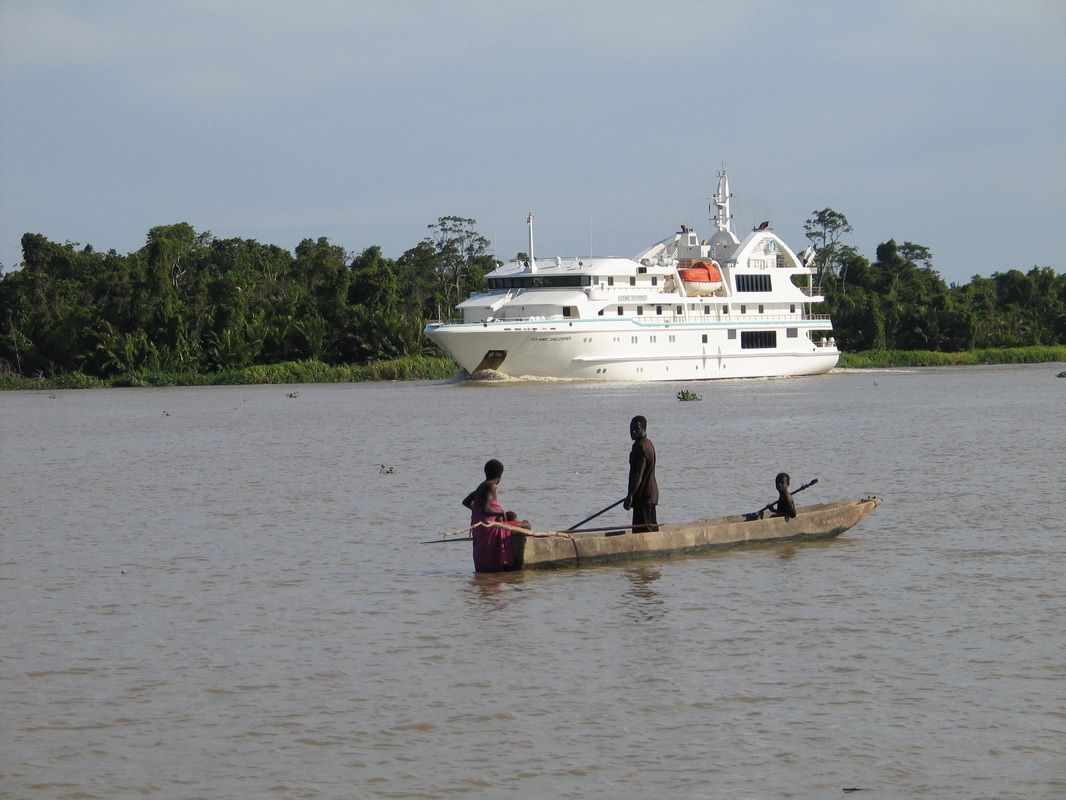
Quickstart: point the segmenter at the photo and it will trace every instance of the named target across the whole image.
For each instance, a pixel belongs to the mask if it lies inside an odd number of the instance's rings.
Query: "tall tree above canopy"
[[[485,272],[491,269],[491,260],[486,254],[490,241],[475,230],[475,220],[456,216],[444,216],[435,223],[427,226],[430,232],[423,241],[432,249],[434,256],[432,267],[438,286],[441,306],[438,310],[438,316],[442,316],[445,308],[449,310],[458,304],[470,290],[482,286]]]
[[[921,267],[931,269],[933,265],[932,253],[929,247],[907,241],[897,247],[900,254],[906,261]]]
[[[830,208],[826,208],[812,212],[813,216],[804,223],[805,236],[816,249],[815,262],[819,283],[824,284],[827,276],[837,276],[837,270],[842,254],[841,240],[845,234],[854,231],[845,215]]]
[[[213,238],[210,232],[197,233],[191,225],[185,222],[153,227],[148,232],[145,247],[142,251],[147,261],[147,276],[149,290],[158,298],[168,298],[172,292],[177,290],[182,278],[189,266],[189,261],[200,254],[209,245]]]

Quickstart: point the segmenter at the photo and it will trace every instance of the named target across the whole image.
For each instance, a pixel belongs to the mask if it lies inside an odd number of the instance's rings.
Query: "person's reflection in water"
[[[626,569],[624,574],[632,585],[623,595],[628,614],[636,621],[643,622],[658,620],[664,617],[666,609],[664,602],[657,591],[653,587],[654,582],[661,577],[661,572],[657,567],[647,566]]]
[[[476,573],[470,580],[469,584],[471,591],[464,594],[475,600],[479,611],[497,612],[507,610],[511,604],[510,596],[516,587],[526,580],[526,575],[518,570],[514,572]]]

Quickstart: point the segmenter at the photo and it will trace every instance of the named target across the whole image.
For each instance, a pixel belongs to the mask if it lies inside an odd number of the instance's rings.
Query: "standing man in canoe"
[[[633,443],[629,458],[630,469],[629,474],[628,491],[623,507],[633,511],[633,533],[658,531],[656,512],[659,496],[655,473],[656,461],[656,454],[654,446],[646,434],[647,422],[646,417],[637,415],[630,422],[630,433]]]
[[[485,479],[473,492],[463,499],[462,504],[471,510],[471,533],[473,540],[473,557],[476,572],[493,572],[508,569],[513,563],[511,531],[491,523],[506,521],[518,527],[529,528],[529,522],[517,520],[517,516],[505,511],[498,501],[496,491],[505,466],[497,459],[491,459],[484,465]]]

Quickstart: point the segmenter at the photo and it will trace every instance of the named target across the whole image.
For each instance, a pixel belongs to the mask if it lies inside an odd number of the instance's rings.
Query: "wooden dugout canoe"
[[[609,534],[605,532],[588,533],[572,532],[523,533],[511,528],[515,561],[513,569],[531,569],[585,565],[617,560],[678,554],[691,554],[758,544],[813,541],[835,538],[855,525],[882,502],[879,497],[868,497],[860,500],[842,501],[798,507],[796,518],[766,516],[761,519],[748,519],[746,515],[737,515],[685,523],[661,524],[657,532]]]

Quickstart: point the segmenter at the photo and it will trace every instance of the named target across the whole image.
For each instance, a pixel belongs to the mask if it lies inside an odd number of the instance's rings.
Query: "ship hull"
[[[822,346],[811,339],[801,327],[792,339],[782,329],[777,340],[781,346],[770,349],[742,349],[736,329],[723,326],[679,323],[658,325],[632,322],[605,324],[597,320],[580,320],[571,322],[531,323],[430,324],[425,334],[454,358],[461,368],[470,374],[489,369],[506,376],[611,381],[683,381],[810,375],[826,373],[838,364],[839,353],[835,346]]]

